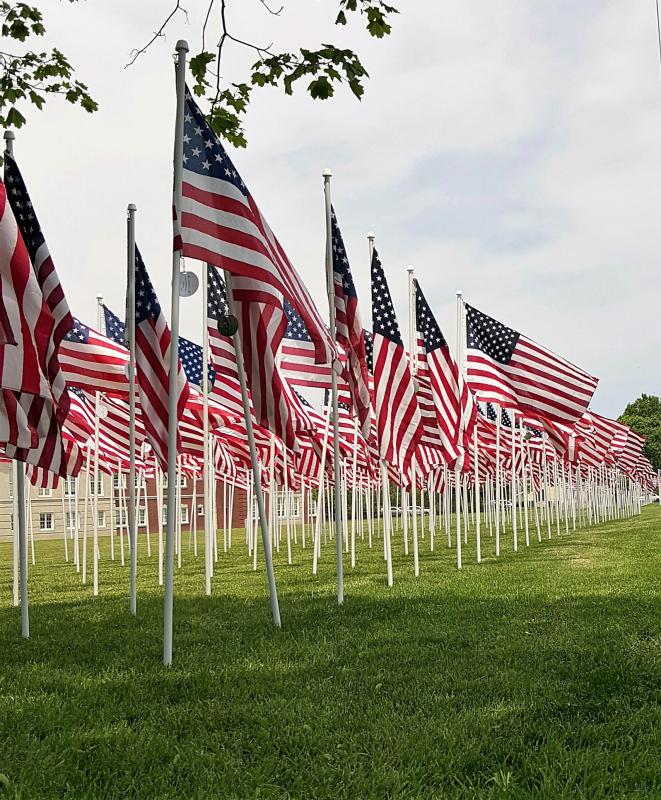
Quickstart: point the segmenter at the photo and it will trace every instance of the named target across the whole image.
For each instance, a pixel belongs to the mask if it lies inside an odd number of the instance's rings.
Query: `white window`
[[[75,495],[76,491],[77,483],[77,478],[72,477],[68,477],[65,481],[64,486],[64,492],[65,496],[71,496]]]
[[[182,505],[180,509],[180,521],[185,524],[189,522],[189,507],[186,505]]]
[[[67,511],[65,517],[65,524],[67,529],[72,530],[76,527],[76,511],[70,511],[72,512]]]
[[[105,528],[106,526],[106,512],[104,511],[99,511],[98,514],[98,527],[101,528]]]
[[[48,512],[44,513],[39,513],[39,527],[41,531],[53,531],[53,514]]]
[[[90,475],[90,492],[93,496],[95,493],[99,496],[103,496],[103,479],[100,475],[96,484],[96,493],[95,490],[95,484],[94,477]]]
[[[183,475],[181,475],[179,484],[181,488],[186,488],[187,486],[187,477]]]
[[[138,510],[138,523],[136,523],[140,526],[146,526],[146,508],[141,506]]]
[[[204,516],[204,506],[203,504],[199,504],[198,506],[197,504],[197,515],[200,516]]]
[[[289,506],[288,510],[285,495],[284,494],[278,496],[278,515],[281,519],[287,516],[287,510],[291,517],[301,517],[301,497],[298,495],[290,496],[289,501]]]
[[[127,515],[125,509],[116,509],[115,514],[115,526],[120,528],[120,524],[124,528],[127,524]]]
[[[119,489],[120,487],[125,489],[127,485],[126,476],[125,472],[120,474],[116,473],[113,476],[113,489]],[[121,485],[120,482],[120,477],[121,479]]]
[[[41,497],[52,497],[53,492],[52,488],[39,488],[38,492],[38,496]]]

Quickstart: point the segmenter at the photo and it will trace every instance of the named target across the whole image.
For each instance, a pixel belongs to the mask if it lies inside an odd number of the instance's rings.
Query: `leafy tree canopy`
[[[647,437],[644,452],[651,462],[655,470],[661,469],[661,398],[651,395],[642,394],[638,399],[628,405],[618,421],[627,425],[638,434]]]
[[[273,45],[249,41],[239,37],[229,22],[229,11],[241,13],[248,19],[258,11],[279,18],[285,7],[273,8],[268,0],[186,0],[186,5],[202,12],[203,23],[199,32],[199,40],[189,64],[194,94],[210,101],[209,122],[218,135],[235,145],[243,147],[247,144],[243,122],[253,91],[266,86],[279,87],[289,96],[299,84],[315,99],[327,99],[333,96],[338,86],[344,85],[360,100],[368,73],[357,53],[332,43],[323,43],[286,52],[273,49]],[[74,78],[74,68],[60,49],[45,50],[31,49],[30,44],[44,35],[46,30],[39,2],[28,3],[17,0],[0,0],[0,23],[3,43],[0,52],[0,122],[3,126],[19,128],[25,123],[24,108],[31,104],[41,109],[50,95],[57,94],[91,112],[97,110],[97,103],[91,96],[86,85]],[[335,0],[334,21],[337,26],[346,26],[352,16],[360,19],[369,35],[381,39],[391,32],[391,18],[398,10],[382,0]],[[223,71],[225,54],[230,46],[254,51],[256,59],[246,74],[234,81],[227,78]],[[127,67],[136,62],[178,17],[188,17],[189,9],[179,0],[172,0],[170,11],[146,44],[132,52]]]

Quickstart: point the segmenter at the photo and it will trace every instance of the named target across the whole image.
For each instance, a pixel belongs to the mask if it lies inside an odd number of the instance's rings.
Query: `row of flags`
[[[176,445],[182,468],[201,475],[206,422],[211,433],[213,469],[224,479],[245,485],[250,459],[234,339],[226,325],[233,312],[240,334],[256,442],[265,475],[272,464],[289,487],[335,480],[332,463],[322,452],[335,444],[329,409],[317,412],[297,390],[303,387],[330,389],[332,370],[338,374],[340,453],[355,485],[381,481],[382,469],[399,485],[437,486],[452,473],[484,482],[500,468],[539,469],[554,461],[581,470],[617,469],[642,484],[652,486],[657,478],[643,453],[644,439],[623,425],[589,410],[598,379],[469,304],[462,307],[465,330],[461,359],[454,357],[418,281],[414,282],[415,337],[407,349],[401,333],[381,259],[373,247],[371,267],[372,332],[366,330],[337,216],[332,209],[330,232],[336,329],[334,341],[323,318],[226,152],[188,92],[185,101],[182,202],[174,215],[174,246],[183,256],[204,261],[210,363],[203,364],[203,347],[180,337],[176,395],[178,427]],[[30,479],[43,485],[79,473],[96,437],[100,443],[94,455],[103,470],[128,469],[128,355],[125,321],[104,306],[104,333],[72,316],[24,182],[12,155],[6,154],[4,183],[0,184],[0,445],[7,457],[26,462]],[[169,369],[172,335],[140,252],[135,248],[135,305],[138,457],[142,469],[168,468]],[[209,379],[208,397],[201,396],[205,371]],[[223,274],[232,275],[231,298]]]

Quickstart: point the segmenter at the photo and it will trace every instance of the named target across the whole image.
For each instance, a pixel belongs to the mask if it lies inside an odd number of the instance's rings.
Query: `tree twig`
[[[181,4],[181,0],[176,0],[176,5],[150,40],[141,49],[134,49],[131,53],[129,62],[125,66],[125,68],[132,66],[140,56],[145,53],[148,48],[159,38],[163,37],[165,29],[173,17],[180,11],[182,11],[188,22],[188,12]]]

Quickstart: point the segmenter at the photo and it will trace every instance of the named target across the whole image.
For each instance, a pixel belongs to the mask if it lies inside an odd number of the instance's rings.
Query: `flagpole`
[[[136,413],[135,386],[136,347],[135,334],[135,310],[136,306],[135,287],[135,216],[137,208],[132,202],[127,209],[127,310],[126,329],[129,351],[129,475],[128,500],[128,536],[130,544],[130,613],[135,616],[137,612],[137,536],[135,498],[136,461],[136,432],[135,417]]]
[[[172,665],[174,547],[176,486],[177,435],[178,421],[178,359],[180,268],[181,252],[177,250],[173,251],[172,271],[171,316],[171,333],[169,369],[168,424],[168,489],[167,493],[168,511],[166,530],[166,559],[165,570],[163,662],[166,667]],[[176,45],[176,86],[177,98],[174,152],[174,179],[173,202],[178,222],[180,216],[182,189],[184,109],[185,96],[186,53],[189,49],[186,40],[179,40]]]
[[[461,531],[460,508],[460,500],[459,496],[460,488],[460,481],[459,458],[455,461],[455,497],[456,529],[457,568],[462,570],[462,554]],[[456,291],[456,352],[458,369],[461,370],[461,365],[463,360],[462,329],[463,294],[461,289]],[[465,507],[464,514],[468,511]]]
[[[209,266],[204,264],[202,274],[203,327],[202,333],[203,351],[202,383],[203,405],[203,493],[204,511],[204,554],[205,576],[205,593],[211,596],[211,566],[212,562],[211,543],[212,539],[211,530],[211,490],[210,471],[211,457],[210,438],[208,412],[209,378],[208,374],[209,356],[208,317],[208,274]],[[225,489],[222,497],[225,499]],[[195,534],[197,541],[197,532]]]
[[[261,472],[257,454],[245,373],[241,336],[238,327],[233,336],[236,358],[236,362],[241,391],[242,401],[254,481],[254,488],[257,501],[259,517],[269,590],[272,615],[275,626],[281,628],[281,622],[278,599],[273,566],[272,553],[261,479]],[[228,306],[230,314],[234,315],[234,303],[231,272],[225,271],[225,278]],[[254,547],[256,553],[256,542],[252,542]]]
[[[333,429],[333,458],[335,521],[336,550],[337,592],[338,605],[342,605],[344,601],[342,541],[343,537],[340,461],[338,407],[338,393],[336,364],[333,362],[331,370],[331,382]],[[336,335],[335,289],[334,285],[332,251],[332,221],[331,182],[332,172],[326,168],[323,172],[324,186],[326,226],[326,265],[327,291],[329,306],[329,325],[331,341],[335,343]]]
[[[408,275],[409,307],[409,357],[411,372],[415,383],[415,377],[417,370],[417,363],[414,355],[415,351],[415,276],[413,266],[408,266],[407,271]],[[419,577],[419,552],[418,529],[417,488],[416,459],[415,454],[411,461],[411,490],[412,512],[412,525],[414,568],[414,576]]]
[[[15,471],[14,492],[18,515],[16,519],[18,535],[18,562],[20,569],[20,587],[22,630],[23,638],[29,638],[29,620],[27,574],[27,549],[25,507],[25,474],[23,462],[14,461]],[[9,155],[13,155],[13,147],[15,136],[14,131],[8,130],[4,132],[5,150]]]

